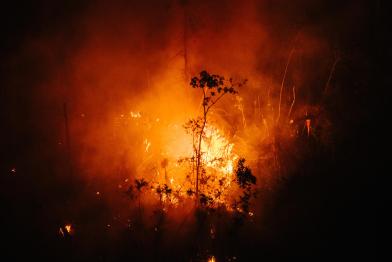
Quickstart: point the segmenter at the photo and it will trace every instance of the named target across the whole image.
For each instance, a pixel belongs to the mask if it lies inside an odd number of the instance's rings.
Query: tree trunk
[[[196,198],[196,206],[198,205],[199,197],[199,178],[201,163],[201,147],[202,137],[206,123],[206,113],[205,106],[203,106],[204,108],[203,124],[199,134],[198,147],[196,157],[196,194],[195,192]]]

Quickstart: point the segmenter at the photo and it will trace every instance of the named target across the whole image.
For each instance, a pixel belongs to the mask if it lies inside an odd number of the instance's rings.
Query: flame
[[[63,237],[65,237],[67,235],[73,235],[74,230],[71,224],[65,224],[64,227],[60,227],[59,230],[59,234]]]
[[[307,130],[307,134],[309,137],[311,130],[311,119],[307,119],[306,118],[305,123]]]
[[[131,111],[130,114],[131,118],[141,118],[141,113],[139,112],[135,112]]]
[[[195,166],[194,138],[184,128],[185,118],[173,119],[166,117],[160,118],[152,112],[143,114],[136,110],[129,110],[130,114],[122,117],[117,113],[115,117],[116,125],[114,130],[115,136],[125,147],[132,148],[135,143],[141,145],[139,157],[137,163],[135,176],[145,178],[149,183],[153,198],[147,197],[143,201],[158,201],[162,204],[178,207],[188,198],[194,198],[196,177]],[[227,210],[232,211],[231,205],[236,189],[234,181],[234,167],[239,157],[235,151],[235,145],[227,134],[215,122],[206,124],[201,144],[201,159],[203,171],[199,181],[199,192],[212,199],[211,205],[218,206],[224,206]],[[170,193],[163,190],[165,185],[170,189]],[[127,155],[132,159],[135,155]]]
[[[209,262],[216,262],[216,260],[214,256],[213,256],[209,258],[208,261]]]
[[[202,156],[203,161],[208,166],[216,169],[227,175],[233,173],[233,162],[239,157],[232,153],[234,144],[229,142],[227,138],[222,135],[220,130],[215,127],[211,126],[207,126],[205,131],[206,135],[206,139],[203,139],[202,144],[202,152],[204,152]]]
[[[66,224],[65,226],[65,230],[70,234],[72,230],[72,225],[70,224]]]
[[[186,193],[190,189],[194,189],[194,179],[187,175],[190,171],[189,166],[187,167],[178,163],[179,159],[184,158],[191,159],[193,155],[191,138],[186,133],[181,124],[169,124],[166,126],[153,126],[156,125],[162,125],[161,121],[156,121],[157,117],[150,117],[142,116],[138,114],[136,118],[143,118],[142,122],[146,124],[148,130],[158,131],[159,135],[166,127],[168,130],[165,142],[152,135],[149,139],[143,138],[144,151],[149,154],[145,161],[141,161],[138,171],[139,175],[143,177],[148,177],[148,172],[153,170],[153,175],[151,192],[156,192],[156,196],[163,203],[178,206],[182,199],[190,196]],[[212,175],[214,178],[209,180],[205,187],[211,196],[217,192],[220,192],[218,198],[214,200],[216,204],[223,204],[230,207],[222,192],[230,188],[233,179],[234,163],[239,157],[233,152],[234,146],[220,129],[212,125],[205,126],[205,134],[202,140],[201,148],[202,154],[202,162],[207,174],[206,176]],[[161,188],[166,184],[172,191],[168,194],[155,190],[159,187]],[[143,134],[144,132],[143,126],[138,126]],[[157,150],[151,151],[154,142],[154,146]]]

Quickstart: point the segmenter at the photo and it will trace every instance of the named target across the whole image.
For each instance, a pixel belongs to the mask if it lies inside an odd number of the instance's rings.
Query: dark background
[[[239,261],[246,261],[255,256],[262,258],[312,258],[316,260],[329,259],[362,259],[376,261],[378,254],[377,245],[378,209],[381,197],[378,177],[382,167],[373,160],[382,158],[378,140],[389,120],[378,113],[378,107],[386,105],[386,96],[382,96],[389,82],[382,60],[390,58],[391,50],[386,39],[391,30],[386,23],[387,9],[382,1],[300,1],[263,1],[263,7],[288,18],[284,20],[271,16],[270,23],[282,28],[289,27],[291,23],[316,23],[323,19],[328,38],[335,41],[339,49],[347,58],[341,71],[336,76],[340,89],[337,101],[326,101],[326,107],[338,127],[342,130],[337,137],[333,156],[316,150],[309,157],[294,173],[298,174],[283,181],[274,198],[270,200],[264,221],[268,231],[267,235],[237,241],[248,244],[241,245]],[[1,125],[0,194],[0,235],[2,242],[0,257],[16,258],[21,256],[49,258],[56,260],[67,259],[69,250],[78,249],[70,243],[60,242],[50,229],[55,227],[61,220],[61,208],[57,205],[71,198],[80,186],[77,181],[64,181],[62,176],[53,171],[56,157],[51,158],[50,153],[58,153],[47,138],[37,125],[44,125],[36,119],[41,109],[33,99],[36,94],[34,88],[47,79],[51,67],[32,55],[24,56],[24,44],[31,38],[48,35],[60,30],[68,36],[69,46],[77,46],[80,40],[73,32],[73,18],[78,16],[95,1],[40,1],[14,1],[2,5],[0,13],[0,28],[1,32],[0,51],[1,60],[0,65],[0,121]],[[350,6],[361,9],[360,27],[340,10],[350,10]],[[17,167],[17,176],[12,175],[10,169]],[[37,158],[44,147],[47,155]],[[59,50],[63,55],[67,55],[66,50]],[[43,163],[39,159],[50,162]]]

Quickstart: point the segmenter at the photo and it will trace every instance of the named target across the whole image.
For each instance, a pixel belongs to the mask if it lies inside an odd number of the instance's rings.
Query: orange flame
[[[307,134],[309,137],[311,130],[311,119],[307,119],[306,118],[305,123],[307,130]]]
[[[208,261],[209,262],[216,262],[216,260],[214,256],[213,256],[209,258]]]
[[[66,231],[70,234],[72,230],[72,225],[70,224],[69,224],[65,225],[65,227]]]

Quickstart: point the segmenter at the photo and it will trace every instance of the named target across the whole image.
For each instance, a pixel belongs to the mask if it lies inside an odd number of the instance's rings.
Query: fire
[[[209,262],[216,262],[216,260],[214,256],[213,256],[209,258],[208,261]]]
[[[59,230],[59,234],[63,237],[65,237],[67,235],[73,235],[74,230],[71,224],[65,224],[64,227],[60,227]]]
[[[70,224],[69,224],[65,225],[65,227],[66,231],[70,234],[72,230],[72,225]]]
[[[130,114],[132,118],[141,118],[141,116],[140,112],[135,112],[131,111]]]
[[[307,130],[307,134],[309,137],[311,130],[311,119],[307,119],[305,121],[305,125]]]
[[[205,131],[206,135],[206,139],[202,140],[202,150],[204,153],[202,158],[208,167],[214,168],[226,175],[233,173],[233,163],[238,157],[233,151],[234,144],[229,142],[227,138],[222,135],[220,130],[212,126],[207,126]]]
[[[201,193],[214,198],[215,204],[220,204],[225,206],[229,209],[229,203],[226,198],[227,194],[230,189],[233,179],[234,163],[239,158],[237,154],[234,153],[234,146],[220,129],[212,125],[208,125],[205,129],[205,134],[202,140],[201,149],[202,154],[201,158],[205,171],[201,178]],[[178,196],[183,197],[187,197],[187,190],[194,190],[193,180],[189,181],[185,179],[185,175],[181,166],[175,165],[171,171],[173,175],[169,180],[170,185],[174,190],[179,189]],[[179,203],[179,199],[173,195],[169,198],[165,198],[165,200],[169,200],[173,203]],[[173,145],[175,150],[175,145],[183,146],[175,140]],[[188,144],[187,146],[191,148],[191,141],[188,137]],[[189,157],[192,157],[192,150],[188,150]],[[182,141],[180,137],[178,141]]]
[[[137,173],[136,177],[143,177],[149,181],[150,191],[163,203],[178,206],[182,199],[195,196],[189,192],[195,190],[194,178],[195,176],[194,164],[195,166],[194,153],[192,147],[192,137],[185,130],[181,122],[173,122],[147,114],[142,114],[137,110],[131,110],[129,118],[122,118],[123,125],[127,128],[122,136],[127,136],[126,131],[132,132],[136,129],[139,134],[138,140],[141,145],[143,160],[138,163]],[[235,146],[221,129],[212,124],[207,124],[204,131],[201,146],[201,160],[205,172],[201,179],[205,180],[201,187],[201,193],[207,194],[211,196],[219,195],[215,201],[216,204],[222,204],[229,207],[229,203],[225,198],[225,192],[229,190],[234,179],[234,166],[239,157],[234,151]],[[163,190],[165,185],[172,190],[170,194]],[[180,159],[187,159],[182,163]],[[148,139],[145,135],[148,134]]]
[[[149,153],[147,152],[149,152],[150,145],[151,147],[151,142],[147,139],[145,139],[144,142],[145,148],[145,152]]]

